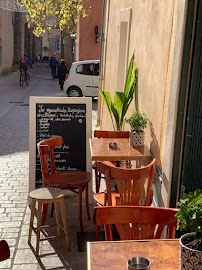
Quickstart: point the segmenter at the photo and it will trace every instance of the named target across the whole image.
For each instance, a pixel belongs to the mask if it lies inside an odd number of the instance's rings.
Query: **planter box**
[[[182,243],[185,238],[189,237],[194,235],[194,233],[187,233],[180,238],[180,269],[183,270],[201,270],[202,268],[202,251],[198,251],[190,248],[186,246]]]
[[[130,145],[134,147],[139,146],[140,146],[144,145],[144,141],[145,133],[143,130],[136,131],[132,130],[131,132],[130,130]]]

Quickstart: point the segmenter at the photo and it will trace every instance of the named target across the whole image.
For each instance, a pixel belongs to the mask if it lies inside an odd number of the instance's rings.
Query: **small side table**
[[[34,190],[29,193],[31,194],[29,194],[32,199],[31,213],[29,231],[28,243],[30,244],[31,242],[32,230],[36,230],[37,237],[36,246],[36,256],[40,255],[39,254],[39,243],[40,241],[49,240],[55,239],[59,237],[66,237],[67,247],[69,251],[71,250],[71,246],[69,237],[67,221],[65,205],[64,198],[65,194],[64,190],[63,190],[56,188],[46,187],[48,188],[43,188]],[[42,207],[44,204],[48,204],[49,203],[54,203],[55,208],[56,220],[56,225],[51,225],[41,226],[42,222]],[[40,232],[44,229],[42,228],[47,228],[49,227],[57,227],[57,234],[59,235],[55,236],[48,237],[41,239],[40,236]],[[33,225],[35,211],[36,203],[38,203],[37,224],[37,228],[34,228]],[[59,208],[60,208],[62,216],[63,226],[60,224],[59,217]],[[61,234],[61,227],[66,235],[62,236]]]

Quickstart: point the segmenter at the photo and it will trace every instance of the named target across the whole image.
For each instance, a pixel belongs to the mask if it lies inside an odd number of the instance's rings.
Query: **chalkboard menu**
[[[34,170],[30,170],[35,174],[35,184],[31,183],[32,189],[39,188],[43,186],[39,153],[37,147],[37,142],[56,136],[63,136],[64,144],[55,148],[55,156],[56,166],[58,169],[63,171],[68,170],[88,171],[87,164],[88,144],[91,131],[91,125],[88,124],[89,120],[92,122],[91,114],[89,114],[89,98],[48,98],[46,99],[42,98],[41,102],[35,102],[41,99],[32,97],[35,101],[32,105],[32,111],[30,108],[30,114],[35,114],[31,122],[35,122],[35,127],[30,130],[32,139],[33,142],[31,148],[33,149],[33,143],[35,144],[35,159],[34,163],[35,163]],[[61,102],[65,99],[65,101]]]

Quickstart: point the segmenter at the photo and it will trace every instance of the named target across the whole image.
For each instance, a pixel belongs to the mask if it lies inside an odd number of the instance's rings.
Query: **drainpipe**
[[[100,66],[99,83],[99,91],[103,91],[104,77],[104,55],[106,48],[105,37],[104,35],[106,19],[106,12],[107,0],[103,0],[103,5],[102,22],[102,32],[101,37],[100,54]],[[101,122],[102,116],[102,106],[103,102],[101,97],[102,96],[98,95],[98,100],[97,117],[97,122],[96,127],[100,127],[102,120]]]

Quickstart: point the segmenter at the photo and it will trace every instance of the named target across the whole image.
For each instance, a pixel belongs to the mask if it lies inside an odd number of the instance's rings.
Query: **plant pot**
[[[195,235],[195,233],[188,233],[180,237],[180,269],[183,270],[201,270],[202,268],[202,251],[198,251],[190,248],[186,246],[182,243],[185,238]]]
[[[134,147],[139,146],[145,145],[144,144],[144,138],[145,132],[142,130],[134,131],[136,130],[131,130],[130,133],[130,145]]]

